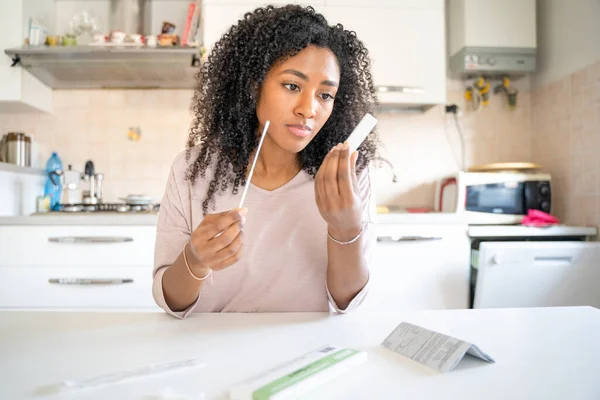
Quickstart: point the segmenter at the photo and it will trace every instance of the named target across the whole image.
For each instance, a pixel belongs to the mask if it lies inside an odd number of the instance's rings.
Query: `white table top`
[[[600,399],[600,310],[589,307],[559,308],[419,311],[390,314],[363,314],[331,315],[324,313],[238,314],[197,314],[186,320],[177,320],[162,313],[0,312],[0,399],[41,398],[80,399],[214,399],[226,398],[230,387],[241,380],[326,344],[336,344],[367,351],[369,359],[366,363],[311,393],[309,399],[400,399],[404,398],[463,399]],[[381,342],[402,320],[457,337],[477,345],[497,361],[490,365],[467,356],[455,370],[442,374],[380,347]],[[206,366],[142,378],[96,389],[41,397],[49,388],[65,379],[84,379],[111,372],[142,367],[154,362],[174,361],[194,357],[202,358]],[[161,393],[169,393],[179,397],[160,397]]]

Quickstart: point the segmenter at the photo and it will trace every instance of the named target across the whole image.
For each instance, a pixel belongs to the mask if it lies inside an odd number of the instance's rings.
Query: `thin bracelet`
[[[186,248],[188,244],[187,242],[184,246],[183,252],[183,256],[185,264],[190,274],[195,280],[202,281],[209,277],[212,273],[212,269],[209,269],[209,271],[204,277],[200,278],[199,278],[193,274],[188,263],[186,253]]]
[[[328,238],[332,240],[334,242],[341,245],[347,245],[353,243],[357,240],[359,239],[363,232],[363,228],[361,226],[361,229],[359,233],[353,238],[350,240],[346,242],[343,242],[338,240],[334,238],[330,235],[329,231],[327,232],[328,236]]]

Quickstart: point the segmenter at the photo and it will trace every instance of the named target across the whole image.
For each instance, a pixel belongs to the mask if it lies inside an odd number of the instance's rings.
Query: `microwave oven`
[[[530,208],[550,213],[552,204],[551,198],[552,192],[550,183],[551,179],[550,174],[538,173],[512,172],[508,171],[498,172],[461,172],[441,179],[436,183],[435,204],[436,211],[457,213],[463,215],[468,223],[473,225],[502,224],[519,224]]]

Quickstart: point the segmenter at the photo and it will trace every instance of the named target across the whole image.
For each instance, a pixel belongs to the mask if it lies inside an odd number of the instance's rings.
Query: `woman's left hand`
[[[328,225],[328,230],[331,236],[340,241],[349,241],[361,232],[362,226],[362,208],[356,173],[356,161],[358,157],[357,151],[350,154],[348,143],[336,145],[326,156],[315,177],[315,197],[319,212]]]

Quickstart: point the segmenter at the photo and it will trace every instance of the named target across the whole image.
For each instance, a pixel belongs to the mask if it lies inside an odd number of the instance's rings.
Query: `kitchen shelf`
[[[106,54],[138,54],[153,55],[176,54],[186,54],[191,55],[198,54],[199,49],[195,47],[181,46],[158,46],[154,47],[126,45],[119,46],[115,45],[108,45],[104,46],[98,45],[79,45],[75,46],[24,46],[5,50],[6,55],[38,55],[75,56],[98,57],[102,57]]]
[[[24,174],[41,175],[42,176],[46,175],[46,171],[44,169],[28,167],[19,166],[10,163],[0,162],[0,171],[9,172],[19,173]]]
[[[26,46],[4,50],[6,54],[13,59],[13,63],[21,66],[46,85],[54,89],[93,89],[116,88],[177,89],[191,89],[194,85],[196,73],[200,64],[199,48],[178,46],[166,47],[124,46],[83,46],[78,46],[34,47]]]

